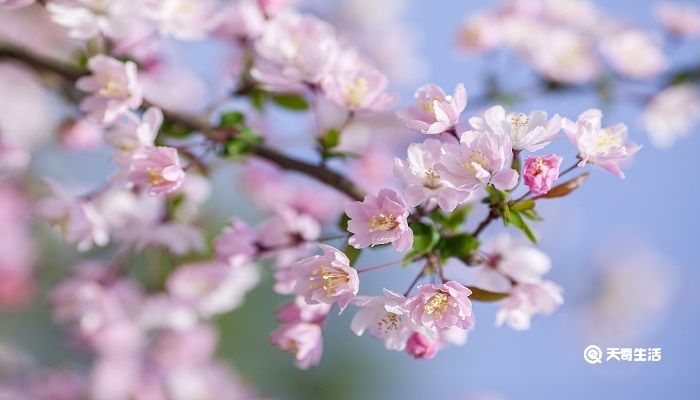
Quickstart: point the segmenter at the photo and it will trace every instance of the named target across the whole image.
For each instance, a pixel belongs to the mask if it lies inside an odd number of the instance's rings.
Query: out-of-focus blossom
[[[425,328],[434,333],[441,333],[455,326],[464,329],[469,329],[473,325],[474,320],[470,298],[471,290],[454,281],[450,281],[440,285],[430,284],[418,286],[418,294],[407,299],[403,305],[404,309],[408,311],[414,323]]]
[[[67,369],[57,369],[39,373],[29,388],[29,397],[33,400],[70,400],[87,398],[86,387],[86,379],[75,371],[71,371]]]
[[[485,52],[493,50],[501,44],[502,40],[501,26],[498,16],[487,13],[471,15],[467,20],[462,23],[458,35],[457,43],[460,49],[466,52]]]
[[[395,97],[386,92],[388,82],[386,76],[362,57],[354,50],[345,50],[337,59],[336,64],[333,68],[321,81],[321,86],[327,98],[336,105],[351,111],[381,111],[387,109],[395,101]]]
[[[374,193],[386,187],[387,182],[391,181],[392,177],[392,169],[386,168],[394,162],[394,154],[387,144],[383,143],[373,143],[360,153],[358,158],[348,160],[348,175],[352,176],[358,186],[367,192]]]
[[[109,240],[108,226],[104,218],[98,211],[90,200],[82,198],[76,198],[72,196],[57,184],[52,182],[46,182],[51,194],[40,200],[37,206],[38,213],[50,222],[59,225],[65,242],[75,243],[79,251],[88,251],[95,244],[99,246],[105,246]]]
[[[633,29],[626,29],[621,31],[613,31],[604,38],[601,44],[601,52],[614,69],[621,74],[627,77],[637,79],[645,79],[653,77],[664,71],[667,67],[667,59],[659,45],[655,42],[650,34],[644,31]]]
[[[217,261],[207,261],[191,263],[178,267],[170,276],[167,283],[168,292],[175,298],[193,306],[205,318],[232,310],[241,304],[246,293],[254,287],[259,281],[259,274],[256,268],[246,260],[241,258],[234,258],[230,264]]]
[[[561,117],[556,113],[549,121],[546,111],[534,111],[527,115],[520,113],[512,113],[506,114],[505,110],[502,106],[498,105],[489,109],[484,113],[484,117],[473,117],[469,119],[469,123],[475,130],[484,131],[489,131],[510,137],[513,150],[524,150],[532,152],[542,149],[553,141],[561,128]]]
[[[689,4],[677,4],[665,2],[659,5],[656,10],[657,16],[667,31],[674,35],[681,37],[688,37],[693,38],[700,37],[700,8]]]
[[[393,292],[387,289],[383,289],[383,295],[379,296],[373,297],[360,304],[362,308],[358,311],[352,321],[351,326],[352,331],[358,336],[363,334],[365,330],[369,330],[369,332],[373,337],[383,340],[386,348],[390,350],[403,351],[410,336],[418,328],[412,321],[408,313],[402,306],[406,299],[404,296]]]
[[[349,239],[349,244],[357,248],[362,248],[374,245],[392,243],[396,251],[406,251],[413,245],[413,233],[408,224],[408,211],[404,202],[394,190],[384,189],[379,192],[377,196],[367,195],[363,202],[354,202],[347,206],[346,211],[349,218],[348,231],[354,234]]]
[[[458,122],[461,114],[467,106],[467,94],[463,84],[458,84],[455,88],[453,95],[448,95],[438,86],[434,84],[428,84],[421,87],[416,91],[415,97],[417,104],[404,111],[400,111],[397,115],[409,128],[428,134],[438,134],[453,129]]]
[[[214,32],[217,36],[237,40],[247,40],[254,39],[260,36],[264,30],[266,22],[264,13],[256,0],[237,0],[224,6],[220,12],[221,20]]]
[[[217,258],[224,261],[228,261],[235,257],[242,257],[250,259],[257,254],[258,250],[256,243],[258,238],[256,232],[244,222],[238,219],[234,218],[229,225],[224,228],[214,242],[214,247]]]
[[[258,228],[258,236],[260,244],[268,250],[273,250],[306,242],[310,242],[318,238],[321,228],[318,221],[305,214],[298,213],[293,210],[284,208],[286,209],[280,209],[277,215],[261,223]]]
[[[553,184],[559,178],[559,171],[563,158],[555,154],[551,154],[546,156],[526,156],[524,163],[522,173],[525,183],[533,194],[538,195],[546,194],[551,189]]]
[[[593,43],[584,35],[568,29],[560,28],[550,28],[532,35],[524,35],[530,42],[525,53],[526,58],[536,70],[550,80],[567,84],[583,84],[597,78],[601,72],[601,63]]]
[[[142,6],[139,0],[134,1],[130,0],[52,0],[46,6],[53,21],[58,24],[68,28],[70,37],[83,40],[94,38],[101,34],[111,38],[117,38],[125,36],[140,23],[139,13]]]
[[[413,333],[406,343],[406,352],[417,359],[432,359],[437,353],[440,348],[440,344],[439,340],[431,338],[419,332],[413,332]]]
[[[333,28],[326,23],[310,15],[300,14],[290,12],[281,14],[268,23],[264,33],[256,42],[256,49],[259,55],[255,66],[251,72],[254,78],[262,82],[271,90],[283,90],[302,89],[305,84],[319,84],[322,78],[329,73],[335,64],[335,60],[338,55],[339,47]]]
[[[463,133],[459,144],[448,143],[443,146],[444,155],[436,167],[436,171],[445,179],[459,189],[472,192],[491,184],[502,190],[509,190],[517,185],[518,173],[510,167],[509,162],[512,152],[510,137],[505,135],[495,135],[489,132],[477,131],[468,131]]]
[[[147,0],[146,16],[157,24],[159,32],[161,36],[171,36],[177,39],[184,40],[199,40],[205,38],[209,30],[213,29],[217,21],[214,17],[217,4],[217,0]]]
[[[307,302],[337,303],[342,312],[359,291],[359,278],[356,270],[349,265],[350,261],[344,253],[331,246],[320,244],[323,254],[300,260],[291,266],[291,273],[295,280],[293,289],[295,293],[305,298]]]
[[[24,7],[32,4],[37,0],[0,0],[0,9],[14,9]]]
[[[32,238],[30,227],[31,211],[27,199],[19,188],[6,181],[0,181],[0,224],[3,228],[0,232],[0,308],[18,308],[26,305],[34,293],[34,284],[32,274],[32,267],[37,258],[35,244]]]
[[[130,152],[144,147],[153,146],[156,137],[163,121],[163,114],[159,109],[152,107],[145,111],[141,118],[132,113],[127,113],[124,118],[111,129],[105,133],[105,139],[110,145],[123,152]]]
[[[679,138],[687,135],[700,119],[700,92],[697,87],[691,84],[679,84],[667,88],[655,95],[646,107],[642,116],[642,121],[648,133],[651,143],[658,148],[668,148]]]
[[[483,250],[486,256],[484,264],[476,268],[472,283],[480,288],[496,292],[509,292],[515,283],[536,284],[542,282],[542,277],[551,267],[551,262],[548,256],[540,250],[524,243],[507,234],[500,234],[489,243]]]
[[[620,168],[620,164],[629,160],[642,147],[627,139],[628,130],[626,125],[621,123],[604,128],[601,127],[602,113],[599,109],[590,109],[581,114],[576,122],[564,118],[562,125],[565,132],[571,141],[578,149],[581,160],[579,166],[583,166],[588,162],[597,164],[621,178],[624,178],[624,174]]]
[[[295,5],[299,0],[256,0],[258,5],[262,10],[266,16],[271,17]]]
[[[129,160],[127,178],[130,184],[138,186],[147,186],[149,195],[156,196],[171,193],[179,188],[183,183],[185,179],[185,173],[180,163],[178,153],[176,149],[168,147],[146,147],[134,153]]]
[[[319,324],[322,323],[331,309],[332,305],[325,303],[317,303],[311,304],[307,302],[303,296],[296,296],[294,300],[284,305],[278,309],[277,318],[281,323],[307,322]]]
[[[166,67],[160,66],[149,71],[142,72],[139,77],[145,98],[152,103],[157,104],[167,110],[188,113],[200,113],[208,96],[212,95],[209,89],[201,78],[192,71],[177,65],[169,65]]]
[[[88,63],[88,68],[92,72],[92,76],[80,78],[76,83],[76,88],[92,94],[79,103],[81,110],[87,112],[91,118],[103,123],[111,123],[128,111],[137,109],[142,103],[142,91],[138,81],[138,73],[136,64],[131,61],[123,62],[104,55],[98,55],[91,58]]]
[[[59,139],[62,145],[69,149],[78,150],[92,149],[98,147],[103,141],[103,130],[101,126],[93,121],[85,118],[69,120],[64,123],[59,132]]]
[[[512,289],[509,297],[503,300],[496,316],[496,325],[500,326],[505,323],[515,330],[529,330],[531,317],[536,314],[548,315],[555,311],[557,307],[563,303],[562,288],[550,281],[545,281],[537,284],[518,284]]]
[[[319,363],[322,353],[322,329],[320,325],[314,323],[302,322],[284,324],[271,334],[271,341],[283,350],[291,353],[295,357],[297,368],[306,369]]]
[[[442,147],[442,142],[436,139],[429,139],[421,144],[411,143],[408,148],[408,160],[406,161],[396,158],[394,164],[394,173],[396,177],[407,185],[404,191],[407,204],[411,207],[415,207],[429,199],[436,199],[439,207],[450,213],[461,203],[467,200],[472,195],[470,191],[457,189],[452,183],[442,177],[436,170],[436,166],[440,161],[443,154]]]

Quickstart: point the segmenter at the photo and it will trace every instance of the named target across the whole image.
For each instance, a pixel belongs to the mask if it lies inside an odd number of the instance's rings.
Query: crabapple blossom
[[[283,350],[291,353],[296,360],[295,365],[301,369],[306,369],[319,363],[322,353],[323,346],[322,337],[322,329],[320,325],[314,323],[304,322],[296,322],[282,325],[271,334],[271,342]]]
[[[501,326],[504,322],[516,330],[529,330],[531,317],[536,314],[548,315],[555,311],[557,307],[563,303],[562,288],[550,281],[542,281],[544,282],[533,284],[519,284],[513,287],[508,298],[503,300],[496,316],[496,325]]]
[[[294,279],[293,292],[304,297],[308,303],[319,302],[331,304],[336,302],[342,312],[359,291],[359,279],[356,270],[350,267],[350,262],[345,254],[331,246],[321,244],[320,246],[323,251],[323,255],[316,255],[299,261],[291,266],[290,272]]]
[[[417,104],[404,111],[396,113],[401,121],[409,128],[428,134],[438,134],[455,128],[458,121],[467,104],[467,94],[463,84],[459,83],[455,88],[453,95],[447,95],[442,88],[434,84],[428,84],[421,87],[417,90],[414,96],[416,100]]]
[[[172,147],[145,147],[132,154],[126,166],[127,170],[127,178],[130,184],[138,186],[144,186],[148,187],[148,193],[152,196],[156,196],[171,193],[179,188],[183,183],[185,179],[185,173],[180,163],[177,150]]]
[[[356,314],[351,323],[351,328],[354,333],[360,337],[366,329],[375,338],[383,340],[386,348],[390,350],[403,351],[409,338],[413,332],[419,329],[413,322],[409,314],[402,306],[406,299],[405,296],[395,293],[387,289],[383,289],[383,295],[370,298],[363,301],[358,304],[361,308]]]
[[[53,0],[46,3],[46,8],[49,12],[53,21],[69,29],[68,35],[75,39],[86,40],[102,35],[112,38],[119,38],[128,35],[139,23],[139,12],[142,5],[140,0],[111,0],[107,1],[101,0]]]
[[[255,230],[239,219],[234,218],[221,232],[214,242],[214,247],[217,258],[224,261],[228,261],[235,257],[243,257],[247,259],[251,259],[258,253],[258,247],[256,246],[257,236]]]
[[[604,128],[601,127],[602,113],[599,109],[589,109],[581,114],[576,122],[564,118],[562,125],[564,130],[571,142],[579,149],[580,167],[584,166],[587,162],[597,164],[621,178],[624,178],[624,174],[620,168],[620,164],[629,160],[642,147],[627,139],[627,126],[621,123]]]
[[[432,359],[437,353],[440,348],[439,340],[431,338],[419,332],[413,332],[406,344],[406,352],[417,359]]]
[[[306,322],[320,324],[326,317],[331,309],[332,305],[325,303],[315,303],[311,304],[306,301],[304,297],[300,296],[296,296],[293,301],[285,304],[278,309],[277,318],[281,323]]]
[[[488,185],[493,185],[500,190],[509,190],[516,186],[518,181],[518,172],[509,167],[509,158],[511,154],[511,144],[510,137],[505,135],[495,135],[489,132],[477,131],[467,131],[462,134],[459,144],[448,143],[443,146],[445,154],[437,165],[436,170],[443,178],[459,189],[473,192]]]
[[[501,44],[502,38],[502,28],[498,16],[487,13],[472,15],[462,23],[458,36],[458,43],[459,49],[468,52],[485,52],[493,50]]]
[[[146,0],[146,16],[156,23],[161,36],[171,36],[177,39],[184,40],[199,40],[205,38],[208,31],[214,28],[216,21],[214,18],[217,3],[216,0]]]
[[[397,251],[407,251],[413,244],[413,233],[408,224],[408,211],[405,204],[395,191],[389,189],[382,189],[377,196],[367,195],[362,202],[354,202],[347,206],[346,211],[349,218],[348,225],[348,231],[353,234],[347,242],[356,248],[362,248],[374,245],[391,243]]]
[[[103,137],[103,130],[100,125],[86,118],[69,120],[64,123],[59,133],[60,143],[68,149],[76,150],[93,149],[97,147],[102,143]]]
[[[418,286],[418,294],[407,299],[402,306],[409,314],[413,322],[417,325],[426,328],[431,332],[438,333],[444,332],[455,326],[464,329],[468,329],[474,324],[474,319],[470,300],[471,290],[454,281],[449,281],[441,285],[429,284]]]
[[[658,5],[656,12],[658,18],[661,22],[666,30],[674,35],[681,37],[700,37],[700,8],[689,4],[677,4],[664,2]]]
[[[153,107],[146,110],[140,118],[132,113],[128,113],[104,134],[105,141],[118,150],[124,152],[131,152],[144,147],[153,146],[156,137],[163,121],[163,115],[161,110]]]
[[[266,21],[263,11],[256,0],[238,0],[225,5],[220,12],[223,17],[213,33],[218,36],[240,40],[254,39],[260,36],[264,32]]]
[[[522,170],[523,179],[526,185],[534,195],[545,195],[551,189],[553,184],[559,177],[559,169],[563,160],[561,156],[555,154],[551,154],[546,156],[526,156]]]
[[[532,152],[542,149],[553,141],[561,128],[561,117],[556,113],[549,121],[545,111],[534,111],[527,115],[520,113],[512,113],[506,114],[505,109],[499,105],[491,108],[486,111],[483,118],[479,117],[473,117],[468,120],[473,129],[480,131],[489,131],[497,134],[509,136],[511,140],[512,148],[519,151],[524,150]]]
[[[18,8],[25,7],[34,3],[37,0],[0,0],[0,9],[14,9]]]
[[[311,242],[317,239],[321,231],[321,226],[317,220],[309,216],[288,208],[281,208],[276,215],[267,220],[262,222],[258,227],[259,244],[270,250],[274,250],[277,248],[282,248],[303,242]]]
[[[91,58],[88,62],[88,67],[93,75],[77,79],[76,88],[91,94],[80,103],[80,108],[96,121],[108,124],[114,122],[128,111],[137,109],[142,104],[142,91],[138,81],[138,73],[136,64],[131,61],[123,62],[104,55],[98,55]]]
[[[413,143],[408,146],[408,157],[407,161],[396,158],[394,162],[394,173],[397,178],[406,184],[404,195],[409,206],[415,207],[428,200],[434,198],[443,211],[451,212],[461,203],[467,200],[471,195],[470,191],[456,188],[451,182],[443,178],[436,170],[436,166],[440,161],[443,155],[442,142],[436,139],[429,139],[421,144]]]
[[[602,68],[600,59],[595,50],[594,43],[581,33],[572,30],[552,27],[527,38],[530,40],[525,56],[533,68],[550,80],[570,84],[583,84],[591,81],[600,75]]]
[[[649,33],[642,31],[631,29],[626,29],[621,32],[612,32],[605,38],[601,44],[601,52],[616,71],[625,76],[635,79],[642,79],[654,77],[667,68],[667,60],[661,49],[655,42]]]
[[[656,94],[647,105],[641,119],[649,135],[649,139],[654,146],[660,148],[669,148],[676,140],[690,133],[692,127],[700,121],[700,91],[695,85],[685,83],[671,86]]]

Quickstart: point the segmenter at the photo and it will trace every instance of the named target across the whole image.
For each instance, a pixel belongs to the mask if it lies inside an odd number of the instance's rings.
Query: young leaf
[[[529,200],[524,200],[511,205],[510,208],[513,210],[521,212],[524,211],[533,209],[535,205],[535,201],[532,199],[527,199]]]
[[[361,254],[361,249],[358,249],[348,244],[349,245],[344,246],[343,253],[345,253],[348,258],[350,262],[350,266],[354,266],[357,260]]]
[[[478,248],[479,244],[478,240],[468,233],[462,233],[454,236],[441,238],[437,246],[443,259],[447,259],[451,257],[459,258],[464,257],[469,257],[474,250]]]
[[[228,129],[233,128],[238,128],[240,124],[244,122],[244,114],[236,111],[232,111],[224,113],[220,116],[219,123],[219,127]]]
[[[272,96],[272,101],[276,104],[280,106],[289,110],[296,111],[302,111],[308,109],[309,105],[306,99],[302,96],[297,94],[291,93],[285,94],[279,94]]]
[[[530,228],[517,211],[511,210],[509,212],[509,219],[512,224],[517,228],[521,230],[528,238],[528,239],[534,243],[538,242],[537,241],[536,237]]]
[[[348,215],[344,213],[343,214],[340,218],[337,225],[340,229],[340,230],[344,232],[347,231],[348,223],[349,219],[350,219]]]
[[[543,198],[556,198],[565,196],[569,194],[575,190],[580,187],[587,178],[590,173],[586,172],[577,177],[563,183],[554,187],[547,193],[544,195],[538,197]]]
[[[494,292],[486,290],[471,286],[467,286],[472,292],[470,296],[469,295],[470,300],[475,301],[483,301],[487,302],[498,301],[507,298],[511,294],[507,293]]]
[[[412,222],[410,226],[413,232],[414,238],[412,249],[420,253],[425,253],[431,251],[435,246],[440,238],[439,232],[429,225],[418,222]]]
[[[340,137],[340,132],[336,129],[328,129],[324,135],[322,144],[325,149],[331,149],[339,145]]]
[[[447,215],[445,221],[441,223],[444,228],[452,232],[456,231],[461,227],[472,210],[472,205],[467,205],[453,211],[451,214]]]

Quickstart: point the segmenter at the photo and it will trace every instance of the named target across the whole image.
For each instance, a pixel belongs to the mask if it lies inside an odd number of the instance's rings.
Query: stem
[[[261,144],[252,150],[254,155],[272,162],[284,169],[296,171],[308,175],[345,194],[352,199],[360,201],[364,198],[365,193],[346,177],[324,166],[314,165],[285,155]],[[7,59],[18,61],[37,71],[55,75],[72,82],[89,73],[74,65],[52,60],[9,44],[0,43],[0,60]],[[164,117],[168,120],[182,125],[193,130],[198,131],[215,140],[221,132],[209,124],[207,120],[197,116],[191,116],[166,110],[159,107],[163,111]],[[142,107],[157,106],[147,101],[143,101]]]
[[[411,283],[407,290],[404,293],[405,298],[411,291],[423,275],[429,263],[426,263]]]
[[[388,263],[382,264],[375,266],[362,269],[358,269],[355,271],[359,274],[360,273],[369,272],[377,270],[391,266],[396,265],[402,262],[402,260],[400,259]]]

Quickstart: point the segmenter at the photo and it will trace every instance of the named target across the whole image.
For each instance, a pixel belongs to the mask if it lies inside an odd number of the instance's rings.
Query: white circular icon
[[[602,350],[596,345],[588,345],[584,350],[584,360],[590,364],[597,364],[602,363],[602,355],[603,357]]]

